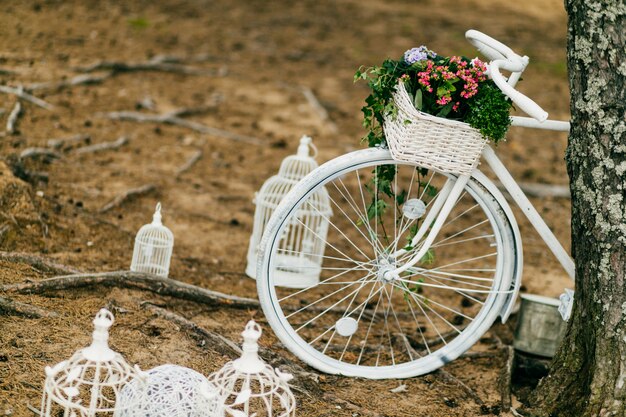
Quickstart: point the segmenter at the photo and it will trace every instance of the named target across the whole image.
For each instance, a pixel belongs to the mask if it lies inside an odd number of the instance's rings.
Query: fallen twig
[[[40,410],[34,407],[29,403],[27,403],[27,408],[34,413],[35,413],[35,415],[39,417],[42,414]]]
[[[157,189],[156,185],[152,184],[149,184],[136,188],[128,190],[122,194],[117,196],[111,201],[103,206],[99,211],[100,213],[104,213],[110,210],[123,204],[128,201],[140,196],[153,192]]]
[[[0,85],[0,92],[14,95],[21,99],[28,101],[38,106],[48,110],[53,110],[55,107],[48,103],[43,100],[23,91],[23,89]]]
[[[453,375],[443,369],[439,368],[432,374],[439,375],[444,381],[453,383],[457,385],[469,396],[474,400],[476,404],[481,405],[485,404],[475,391],[463,382]],[[403,341],[406,349],[408,350],[413,358],[418,358],[426,356],[418,352],[413,348],[408,339],[404,334],[400,334],[404,339]]]
[[[0,312],[3,312],[7,314],[22,316],[30,318],[39,318],[58,317],[58,313],[28,304],[15,301],[11,299],[3,297],[0,297]]]
[[[351,402],[340,398],[333,394],[329,392],[325,392],[323,395],[323,399],[334,403],[346,409],[356,413],[360,416],[373,417],[383,417],[383,415],[364,408],[355,404]]]
[[[115,141],[105,142],[99,143],[77,149],[75,152],[77,154],[81,154],[98,152],[108,150],[118,149],[129,142],[129,140],[126,136],[122,136]]]
[[[17,100],[14,106],[7,119],[6,130],[9,135],[15,133],[17,121],[22,112],[21,101]]]
[[[225,75],[226,69],[224,67],[217,70],[213,69],[202,69],[186,66],[176,62],[170,57],[158,55],[148,61],[142,62],[130,63],[119,61],[100,61],[88,66],[76,69],[82,72],[91,72],[105,70],[111,70],[113,73],[139,71],[154,71],[174,73],[189,75]]]
[[[302,85],[301,90],[303,95],[322,121],[326,123],[332,133],[334,134],[338,133],[338,129],[336,125],[332,120],[329,115],[326,109],[319,101],[311,89]]]
[[[59,159],[62,157],[59,153],[46,148],[32,147],[23,150],[18,157],[23,160],[24,159],[40,157],[44,157],[48,159]]]
[[[204,329],[193,322],[173,312],[160,307],[148,302],[143,302],[142,307],[150,310],[161,317],[176,324],[187,331],[195,333],[219,353],[234,359],[240,357],[242,351],[234,342],[216,333]],[[274,366],[279,366],[282,370],[290,373],[294,376],[294,380],[291,384],[295,389],[308,395],[319,394],[320,389],[317,383],[318,379],[318,375],[307,371],[299,365],[293,362],[284,356],[266,348],[259,346],[259,355]]]
[[[220,304],[235,308],[260,308],[257,300],[220,293],[171,279],[149,274],[127,271],[113,271],[115,272],[77,274],[60,276],[32,282],[27,282],[2,286],[2,290],[11,293],[41,293],[49,291],[98,286],[103,286],[135,289],[152,292],[161,295],[168,296],[210,305]]]
[[[72,267],[56,263],[46,258],[36,255],[20,252],[0,252],[0,260],[11,262],[18,262],[27,264],[39,271],[46,273],[69,274],[77,274],[82,272]]]
[[[189,157],[187,161],[176,171],[176,177],[177,177],[188,171],[190,169],[201,159],[203,154],[202,150],[197,150],[197,151],[193,153],[191,157]]]
[[[65,80],[36,83],[30,84],[25,87],[30,91],[47,90],[58,91],[68,87],[71,87],[81,85],[89,85],[98,84],[111,77],[114,74],[110,71],[103,74],[96,75],[86,74],[82,74]]]
[[[499,378],[499,388],[501,399],[501,409],[504,410],[510,409],[512,405],[511,394],[511,381],[513,369],[514,355],[515,355],[513,347],[508,344],[504,349],[506,356],[506,361],[504,366],[500,373]]]
[[[434,372],[435,375],[439,375],[445,382],[449,382],[454,384],[460,387],[468,396],[472,398],[477,405],[484,405],[484,402],[482,400],[474,390],[459,379],[453,375],[446,371],[441,368]]]
[[[85,143],[89,143],[91,139],[90,135],[80,134],[64,138],[49,139],[47,142],[47,146],[56,149],[61,149],[66,150],[76,144]]]
[[[510,407],[509,410],[514,417],[525,417],[524,415],[518,412],[516,408],[512,407]]]
[[[469,358],[473,359],[488,358],[493,358],[497,356],[499,356],[499,354],[495,352],[465,352],[458,358]]]
[[[184,109],[160,115],[143,114],[138,112],[129,111],[109,112],[101,115],[112,120],[129,121],[133,121],[143,123],[160,123],[179,126],[187,128],[197,132],[207,134],[232,140],[244,142],[257,145],[263,143],[260,139],[253,137],[242,135],[232,132],[216,128],[210,127],[200,123],[186,120],[179,117],[184,114],[188,114],[189,109]]]
[[[213,349],[219,353],[234,359],[241,355],[241,349],[233,342],[225,337],[213,332],[211,332],[201,327],[176,313],[170,311],[148,302],[141,303],[142,308],[147,308],[158,316],[174,323],[187,331],[195,333],[208,343],[211,347]]]

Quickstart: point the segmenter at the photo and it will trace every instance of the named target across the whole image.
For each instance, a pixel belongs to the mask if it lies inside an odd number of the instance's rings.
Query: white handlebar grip
[[[491,60],[505,59],[509,59],[516,55],[510,48],[498,41],[481,32],[474,30],[468,30],[465,34],[466,39],[488,58]]]
[[[544,122],[548,117],[548,113],[545,111],[537,104],[531,99],[524,95],[514,90],[514,94],[510,95],[509,96],[513,102],[519,106],[521,110],[540,122]]]
[[[519,108],[530,116],[541,122],[545,121],[549,114],[543,110],[540,106],[531,99],[521,93],[508,84],[500,72],[500,64],[505,64],[509,61],[494,61],[489,64],[491,78],[505,95],[509,97]]]

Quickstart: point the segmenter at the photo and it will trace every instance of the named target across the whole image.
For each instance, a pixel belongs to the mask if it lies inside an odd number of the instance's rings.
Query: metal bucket
[[[514,340],[513,345],[515,349],[536,355],[547,357],[553,357],[560,342],[565,334],[567,322],[563,321],[558,310],[559,300],[543,296],[528,294],[523,294],[521,297],[521,303],[517,325],[514,335]]]

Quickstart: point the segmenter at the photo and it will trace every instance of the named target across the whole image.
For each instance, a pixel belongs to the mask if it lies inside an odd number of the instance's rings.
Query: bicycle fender
[[[508,219],[514,234],[515,252],[517,253],[516,260],[514,267],[514,271],[510,288],[513,292],[509,294],[500,312],[501,322],[505,323],[509,317],[514,307],[522,280],[523,262],[523,256],[521,235],[515,217],[511,208],[504,196],[493,182],[484,174],[477,169],[472,173],[472,177],[482,186],[493,195],[503,211],[502,215]]]

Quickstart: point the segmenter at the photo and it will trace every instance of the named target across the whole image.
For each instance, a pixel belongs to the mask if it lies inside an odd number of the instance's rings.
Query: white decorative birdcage
[[[298,215],[287,225],[279,245],[277,261],[273,275],[275,285],[294,288],[303,288],[316,284],[319,279],[330,217],[332,213],[328,193],[324,187],[307,201],[304,206],[299,208]],[[255,197],[256,206],[253,229],[248,250],[246,274],[252,278],[256,278],[256,266],[258,245],[268,221],[278,205],[295,184],[318,166],[313,156],[309,155],[309,147],[316,151],[310,137],[302,136],[296,155],[288,156],[282,163],[278,173],[265,182]]]
[[[114,320],[113,315],[107,309],[100,309],[93,322],[95,327],[91,345],[76,352],[69,360],[61,362],[54,366],[45,368],[46,377],[45,381],[41,407],[41,417],[92,417],[110,415],[116,410],[116,402],[122,389],[127,385],[129,390],[137,389],[133,394],[133,398],[140,400],[143,394],[142,373],[137,366],[131,367],[120,354],[109,348],[108,343],[108,331]]]
[[[288,384],[289,380],[293,378],[291,374],[281,372],[267,364],[258,356],[258,340],[262,332],[260,326],[255,322],[251,320],[247,324],[242,334],[244,340],[242,356],[234,361],[230,361],[219,370],[211,375],[209,379],[216,387],[224,407],[225,416],[244,417],[252,416],[261,417],[295,417],[295,399]]]
[[[118,399],[118,406],[113,417],[222,417],[223,413],[216,387],[209,382],[207,378],[195,370],[172,364],[165,364],[146,371],[145,376],[145,382],[136,380],[130,383],[123,388]],[[140,383],[144,384],[144,391],[137,389]],[[140,397],[136,398],[139,393]]]
[[[168,276],[171,257],[173,249],[174,239],[172,232],[162,224],[161,207],[161,203],[158,203],[154,214],[152,223],[142,226],[136,237],[130,271],[143,272],[153,274],[164,277]]]

